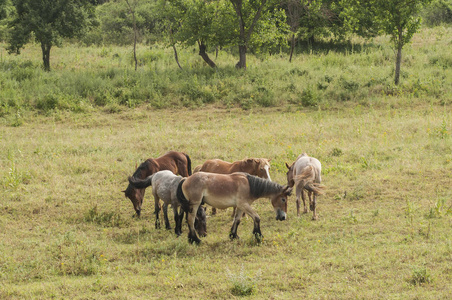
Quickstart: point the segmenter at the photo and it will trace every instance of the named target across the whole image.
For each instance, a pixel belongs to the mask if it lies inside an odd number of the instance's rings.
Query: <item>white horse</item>
[[[138,179],[133,177],[129,177],[129,183],[134,187],[138,189],[144,189],[149,186],[152,186],[152,193],[154,197],[156,218],[155,225],[156,228],[160,228],[159,211],[160,213],[160,200],[163,200],[163,210],[166,229],[171,229],[167,212],[170,203],[173,209],[175,224],[175,232],[178,236],[181,235],[181,225],[184,214],[182,208],[178,213],[178,209],[180,205],[176,195],[178,186],[183,177],[175,175],[174,173],[168,170],[162,170],[164,171],[159,171],[143,179]],[[195,227],[198,233],[202,236],[206,236],[206,219],[205,208],[200,206],[197,212],[195,223]]]
[[[288,185],[292,187],[296,185],[296,194],[297,216],[300,217],[300,198],[302,199],[304,207],[304,213],[308,213],[306,204],[304,190],[306,190],[309,198],[310,210],[313,211],[313,220],[317,220],[316,207],[316,197],[321,194],[324,187],[320,185],[321,181],[321,164],[319,160],[308,156],[305,152],[304,154],[299,155],[296,161],[290,166],[286,163],[286,167],[288,168],[287,177]]]

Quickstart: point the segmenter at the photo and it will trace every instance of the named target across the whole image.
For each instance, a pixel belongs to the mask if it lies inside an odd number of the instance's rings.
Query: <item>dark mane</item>
[[[259,178],[259,177],[247,174],[247,178],[249,183],[250,191],[251,196],[257,199],[257,198],[266,197],[273,194],[276,194],[282,191],[283,187],[283,186],[279,184],[266,179]]]
[[[142,171],[148,169],[148,164],[152,163],[151,162],[151,159],[147,159],[147,160],[140,164],[140,165],[133,174],[132,177],[138,179],[144,179],[142,178],[141,177]]]

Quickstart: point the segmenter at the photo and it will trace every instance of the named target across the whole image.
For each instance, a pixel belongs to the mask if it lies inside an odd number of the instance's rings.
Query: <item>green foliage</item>
[[[42,50],[44,69],[50,70],[49,60],[51,47],[55,45],[61,45],[61,38],[70,38],[78,36],[82,34],[89,24],[92,16],[91,6],[85,1],[67,0],[45,1],[23,0],[18,0],[13,2],[16,12],[9,25],[12,27],[9,41],[8,52],[20,54],[20,51],[32,36],[41,44]]]
[[[435,0],[430,3],[432,4],[426,6],[422,12],[423,20],[428,26],[438,26],[442,24],[452,24],[452,0]]]

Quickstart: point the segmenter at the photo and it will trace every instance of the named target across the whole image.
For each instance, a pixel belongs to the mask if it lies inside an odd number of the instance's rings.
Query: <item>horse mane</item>
[[[263,197],[267,196],[271,194],[275,194],[279,192],[283,189],[283,186],[279,184],[266,179],[259,178],[259,177],[248,174],[246,174],[249,183],[250,191],[251,196],[257,199]]]
[[[185,178],[181,180],[178,185],[176,195],[178,201],[181,205],[181,207],[185,212],[189,212],[189,201],[185,196],[182,190],[182,184],[184,183],[185,179]]]
[[[132,176],[133,178],[137,178],[142,179],[137,176],[141,175],[141,171],[147,169],[147,164],[153,162],[153,159],[148,159],[139,165],[139,166],[133,174]]]

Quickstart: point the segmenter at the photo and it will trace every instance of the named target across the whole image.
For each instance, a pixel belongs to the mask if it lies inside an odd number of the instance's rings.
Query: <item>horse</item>
[[[184,177],[190,176],[192,174],[191,169],[191,160],[189,156],[182,152],[170,151],[155,159],[150,158],[145,161],[137,168],[132,177],[138,179],[143,179],[161,170],[169,170]],[[141,212],[141,208],[144,197],[145,189],[136,189],[130,183],[124,191],[125,197],[130,199],[136,212],[136,216],[140,218]]]
[[[287,176],[288,186],[296,186],[296,196],[297,216],[300,217],[300,198],[302,198],[304,209],[303,213],[308,213],[307,209],[304,190],[306,190],[309,198],[310,210],[313,211],[313,220],[317,220],[316,207],[316,200],[317,196],[323,193],[324,186],[320,185],[321,181],[321,164],[319,160],[313,157],[308,156],[306,153],[302,153],[292,165],[285,164],[288,169],[286,174]]]
[[[236,172],[245,172],[252,175],[271,180],[269,172],[270,166],[270,159],[262,158],[249,158],[231,163],[218,159],[208,160],[194,169],[193,173],[200,172],[206,172],[222,174],[230,174]],[[216,215],[216,209],[212,207],[212,215]],[[235,212],[234,210],[233,215],[234,217]]]
[[[236,207],[236,212],[229,236],[232,240],[239,238],[237,234],[237,229],[244,212],[246,213],[253,219],[254,225],[253,233],[257,242],[261,242],[263,237],[260,227],[260,218],[250,205],[259,198],[270,198],[276,214],[276,219],[281,221],[287,219],[287,197],[291,194],[292,188],[288,186],[283,186],[269,180],[266,180],[243,172],[239,172],[231,174],[222,174],[202,172],[197,172],[179,183],[177,190],[177,199],[181,203],[183,210],[189,213],[187,218],[189,229],[188,239],[189,243],[194,243],[198,244],[202,241],[197,237],[194,227],[195,213],[202,202],[204,202],[214,207],[222,209],[230,207]]]
[[[160,228],[160,222],[159,215],[161,207],[160,206],[160,200],[163,200],[163,209],[165,225],[166,229],[171,229],[168,217],[168,206],[171,205],[174,213],[175,228],[175,232],[177,236],[181,235],[182,220],[184,215],[184,211],[181,208],[179,213],[178,209],[180,205],[176,196],[177,188],[180,182],[183,178],[174,174],[168,170],[162,170],[164,171],[159,171],[143,179],[139,179],[132,177],[128,178],[130,184],[137,189],[145,189],[150,186],[152,186],[152,193],[154,197],[155,205],[155,210],[154,212],[156,216],[155,227],[156,229]],[[195,221],[195,228],[199,235],[203,236],[207,236],[206,225],[206,219],[205,208],[199,205]]]

